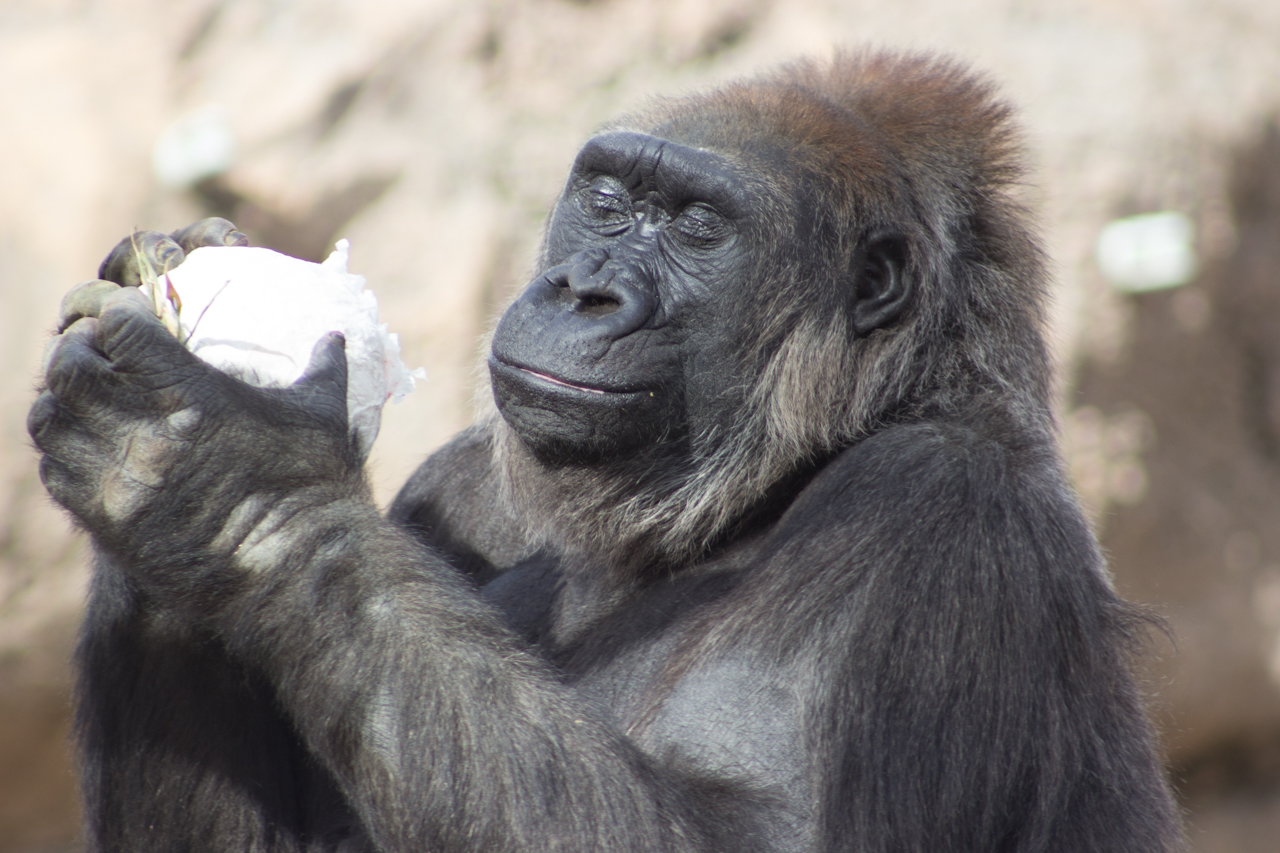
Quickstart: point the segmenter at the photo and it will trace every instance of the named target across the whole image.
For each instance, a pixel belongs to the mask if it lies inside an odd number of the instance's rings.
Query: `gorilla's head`
[[[540,273],[506,312],[494,335],[489,364],[500,421],[498,446],[519,511],[553,547],[628,570],[686,561],[758,519],[772,517],[797,487],[838,450],[886,423],[968,403],[985,388],[1022,390],[1017,417],[1044,420],[1044,359],[1036,330],[1038,294],[1024,288],[1041,280],[1038,257],[1005,188],[1017,175],[1007,112],[984,85],[946,62],[873,54],[840,57],[830,66],[802,64],[719,91],[663,104],[618,123],[582,147],[549,223]]]

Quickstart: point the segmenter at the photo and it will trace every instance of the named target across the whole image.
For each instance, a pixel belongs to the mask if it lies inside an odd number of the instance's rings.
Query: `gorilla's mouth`
[[[517,369],[540,380],[548,382],[571,389],[602,395],[609,393],[603,389],[595,388],[574,383],[569,382],[547,374],[527,368],[521,367],[517,367]]]
[[[489,364],[495,402],[503,417],[521,439],[544,461],[596,461],[651,444],[671,429],[675,419],[668,395],[646,390],[619,390],[592,379],[586,384],[534,368],[503,360],[491,354]]]
[[[515,381],[534,387],[540,386],[544,387],[551,386],[573,392],[583,393],[603,397],[614,397],[629,396],[645,393],[636,389],[586,384],[549,373],[542,369],[538,369],[491,354],[490,359],[490,369],[506,376]]]

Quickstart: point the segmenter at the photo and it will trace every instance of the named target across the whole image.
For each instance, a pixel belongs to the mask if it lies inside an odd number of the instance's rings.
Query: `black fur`
[[[1040,252],[1010,191],[1019,174],[1007,109],[961,67],[926,58],[864,53],[806,65],[655,108],[619,123],[583,148],[548,230],[541,272],[496,330],[491,361],[498,410],[426,461],[382,519],[373,507],[341,412],[346,370],[338,338],[319,348],[309,375],[290,389],[255,390],[205,367],[170,339],[132,290],[96,285],[72,292],[30,423],[48,490],[91,532],[99,557],[81,647],[78,721],[93,850],[670,851],[1171,851],[1179,846],[1178,821],[1128,666],[1143,620],[1116,597],[1057,456],[1048,400]],[[171,261],[204,239],[232,243],[225,224],[137,242]],[[117,252],[111,277],[122,283],[137,271]]]

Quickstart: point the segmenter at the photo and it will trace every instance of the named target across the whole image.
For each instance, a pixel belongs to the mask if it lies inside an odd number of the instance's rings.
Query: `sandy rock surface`
[[[1238,183],[1254,181],[1246,152],[1264,150],[1262,129],[1280,106],[1280,4],[1267,0],[1061,0],[1033,4],[995,0],[665,0],[645,3],[626,0],[200,0],[5,0],[0,12],[0,287],[7,306],[0,317],[0,698],[0,851],[74,849],[75,791],[65,749],[67,656],[86,578],[84,545],[42,494],[23,426],[42,346],[64,290],[92,275],[105,251],[133,227],[171,230],[210,213],[230,216],[258,244],[317,261],[339,236],[353,241],[352,270],[366,277],[403,342],[405,363],[426,366],[431,378],[401,405],[388,408],[371,458],[378,495],[385,501],[423,455],[469,421],[484,395],[476,354],[494,315],[528,275],[543,219],[578,145],[599,123],[658,94],[678,94],[804,54],[823,56],[842,44],[945,50],[989,73],[1021,110],[1032,169],[1024,192],[1040,214],[1056,277],[1052,338],[1063,372],[1063,430],[1078,481],[1112,551],[1117,583],[1131,595],[1160,606],[1179,637],[1180,652],[1158,642],[1151,680],[1174,766],[1195,777],[1196,850],[1273,850],[1280,833],[1280,701],[1280,539],[1280,488],[1273,488],[1275,459],[1250,407],[1270,393],[1273,347],[1243,347],[1271,310],[1280,257],[1261,255],[1262,295],[1229,289],[1242,260]],[[1191,217],[1205,275],[1190,288],[1139,297],[1117,295],[1100,277],[1091,255],[1096,234],[1113,216],[1169,209]],[[174,122],[214,107],[236,143],[231,168],[187,190],[163,185],[152,172],[153,145]],[[1198,385],[1177,381],[1195,347],[1217,360]],[[1203,430],[1184,427],[1183,406],[1198,412]],[[1213,325],[1232,315],[1251,318],[1252,326]]]

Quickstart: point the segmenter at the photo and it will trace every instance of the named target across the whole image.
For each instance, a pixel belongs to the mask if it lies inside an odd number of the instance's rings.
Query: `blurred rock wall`
[[[1214,822],[1250,838],[1221,849],[1269,851],[1280,849],[1280,128],[1271,123],[1232,150],[1225,184],[1233,229],[1232,249],[1207,260],[1198,279],[1185,287],[1132,298],[1125,337],[1115,358],[1083,360],[1072,393],[1077,420],[1085,413],[1103,423],[1138,423],[1143,434],[1127,442],[1140,462],[1144,488],[1106,513],[1103,537],[1123,595],[1158,604],[1174,639],[1152,662],[1152,685],[1160,692],[1157,711],[1174,771],[1190,801]]]
[[[1121,589],[1160,608],[1177,636],[1177,649],[1157,638],[1150,679],[1174,767],[1194,808],[1193,842],[1199,850],[1277,850],[1280,752],[1280,614],[1280,490],[1276,404],[1277,282],[1276,189],[1249,194],[1279,168],[1265,129],[1280,100],[1280,6],[1269,0],[902,0],[898,3],[802,0],[4,0],[0,12],[0,287],[7,308],[0,319],[0,719],[0,852],[75,848],[74,785],[65,747],[67,657],[83,590],[85,547],[43,497],[23,428],[42,346],[64,290],[92,275],[101,256],[132,227],[172,229],[209,213],[229,215],[258,243],[315,259],[340,235],[352,239],[352,269],[367,276],[412,365],[426,366],[430,381],[387,414],[371,464],[384,501],[419,460],[471,418],[479,343],[496,312],[528,274],[542,222],[577,146],[600,122],[657,95],[678,94],[802,55],[826,56],[841,45],[945,50],[990,73],[1022,112],[1031,168],[1024,194],[1041,217],[1056,276],[1051,336],[1061,366],[1064,437],[1082,493],[1103,533]],[[1097,233],[1113,216],[1169,209],[1195,222],[1202,275],[1186,288],[1137,296],[1118,295],[1102,281],[1091,256]],[[223,118],[237,149],[231,168],[185,189],[166,187],[152,175],[152,146],[175,121],[213,108]]]

